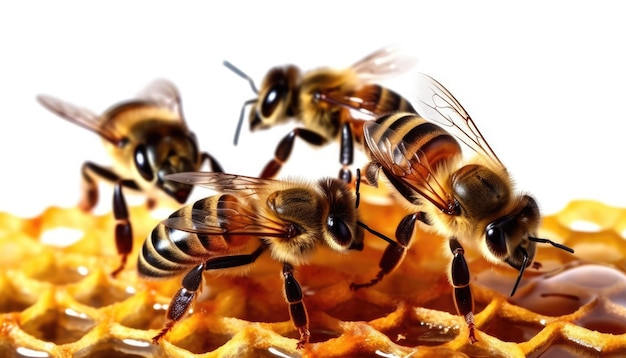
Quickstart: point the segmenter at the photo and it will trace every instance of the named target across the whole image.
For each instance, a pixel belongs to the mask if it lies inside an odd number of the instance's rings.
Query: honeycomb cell
[[[82,280],[76,284],[72,285],[68,285],[67,290],[77,301],[85,305],[96,308],[100,308],[124,301],[133,295],[135,291],[134,287],[125,286],[119,282],[112,281],[108,274],[102,270],[94,270],[91,274],[84,276]],[[84,269],[86,273],[89,270]]]
[[[451,341],[458,336],[458,327],[430,321],[424,319],[405,307],[385,317],[391,317],[399,315],[405,316],[390,320],[391,324],[388,326],[379,321],[378,325],[374,324],[378,330],[387,336],[390,340],[399,345],[407,347],[426,346],[437,346]]]
[[[64,309],[49,309],[21,323],[21,328],[25,332],[40,340],[54,343],[60,345],[77,341],[87,334],[96,324],[94,320],[83,313],[75,311],[69,308]]]
[[[310,321],[311,337],[309,345],[298,351],[295,346],[299,335],[291,323],[283,291],[280,265],[267,258],[260,259],[245,276],[206,275],[203,289],[191,311],[156,346],[150,341],[166,323],[165,312],[180,283],[180,277],[163,281],[144,281],[135,274],[132,255],[129,268],[114,280],[108,274],[118,261],[111,234],[113,222],[110,215],[92,216],[75,209],[50,208],[37,218],[23,219],[0,213],[0,251],[7,254],[0,266],[0,356],[31,357],[207,357],[239,356],[272,357],[335,357],[358,356],[386,357],[479,356],[499,357],[620,356],[626,355],[626,241],[623,236],[626,226],[626,209],[612,208],[596,202],[575,202],[560,213],[543,219],[542,236],[575,248],[575,256],[557,249],[541,246],[537,254],[541,269],[528,269],[514,297],[509,297],[517,272],[507,267],[495,267],[476,255],[468,254],[476,306],[474,311],[478,342],[470,345],[465,320],[456,314],[447,274],[450,259],[441,254],[446,240],[418,231],[402,265],[376,286],[354,292],[348,288],[351,283],[371,279],[376,273],[385,242],[366,235],[364,251],[338,255],[320,254],[311,265],[296,268],[296,276],[302,286]],[[363,202],[365,222],[392,237],[395,224],[407,213],[391,204],[379,208],[373,203]],[[131,217],[137,221],[135,242],[138,247],[155,222],[145,208],[131,208]],[[64,226],[86,233],[67,245],[56,245],[45,233]]]
[[[34,304],[37,300],[38,292],[30,290],[28,286],[22,285],[18,282],[12,283],[5,274],[0,274],[0,314],[25,311],[24,310]]]
[[[167,357],[160,347],[152,345],[150,342],[140,341],[129,339],[103,339],[92,346],[78,350],[73,355],[74,358],[107,358],[111,357],[122,358],[135,358],[146,357],[163,358]]]

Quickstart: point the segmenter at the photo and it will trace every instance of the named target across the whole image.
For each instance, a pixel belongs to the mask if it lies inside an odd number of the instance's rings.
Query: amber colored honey
[[[301,351],[295,349],[298,336],[291,323],[283,297],[280,266],[268,259],[262,259],[245,277],[206,276],[206,285],[192,312],[179,322],[157,347],[150,340],[163,325],[166,306],[179,285],[180,278],[163,281],[144,281],[136,277],[134,259],[118,279],[111,279],[108,274],[118,263],[113,240],[113,220],[110,215],[92,216],[75,209],[50,208],[36,218],[19,218],[6,213],[0,216],[0,356],[31,357],[208,357],[238,356],[271,357],[299,356],[310,357],[382,356],[413,357],[451,356],[554,357],[565,355],[584,356],[620,356],[626,354],[626,209],[610,207],[593,201],[572,202],[560,213],[544,218],[541,235],[576,249],[575,256],[548,246],[540,246],[536,259],[543,264],[542,270],[528,270],[515,297],[508,297],[517,272],[511,269],[494,267],[475,255],[471,255],[472,288],[476,304],[477,343],[472,345],[467,340],[467,329],[463,319],[456,315],[446,274],[448,262],[443,253],[444,239],[419,231],[404,263],[375,287],[354,292],[349,289],[350,282],[365,280],[376,274],[380,255],[385,246],[382,240],[367,235],[365,251],[342,255],[320,252],[314,263],[298,268],[296,274],[303,287],[310,319],[311,343]],[[405,211],[390,203],[376,203],[362,202],[363,221],[390,236]],[[136,235],[135,251],[157,221],[141,206],[130,210]],[[75,239],[58,245],[44,237],[60,228],[71,228]]]

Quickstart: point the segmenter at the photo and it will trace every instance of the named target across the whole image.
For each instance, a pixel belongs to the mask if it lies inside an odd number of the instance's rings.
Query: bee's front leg
[[[315,132],[302,128],[295,128],[282,138],[275,150],[275,157],[267,163],[260,176],[262,178],[275,178],[282,166],[290,157],[296,137],[300,137],[311,145],[320,146],[326,143],[326,139]]]
[[[123,193],[122,188],[126,186],[132,186],[135,182],[126,180],[119,180],[114,187],[113,200],[113,211],[116,222],[115,231],[115,241],[118,254],[121,255],[121,261],[119,266],[110,274],[115,278],[124,268],[129,254],[131,253],[133,245],[133,238],[132,229],[127,206]]]
[[[451,250],[453,254],[453,259],[451,265],[450,277],[454,290],[454,303],[458,313],[465,318],[467,324],[469,329],[469,339],[472,344],[476,342],[474,317],[473,313],[474,307],[474,303],[469,284],[470,282],[470,271],[464,256],[464,250],[456,238],[451,238],[449,242]]]
[[[349,167],[353,164],[354,154],[354,136],[352,128],[350,123],[344,123],[341,129],[340,144],[340,154],[339,159],[341,166],[339,173],[339,179],[343,180],[345,183],[350,184],[352,181],[352,173]]]
[[[202,160],[208,162],[212,172],[224,172],[223,168],[222,167],[218,161],[213,156],[206,152],[202,152]]]
[[[379,263],[380,270],[374,279],[365,283],[351,283],[350,288],[353,290],[370,287],[378,283],[386,275],[393,271],[400,265],[404,258],[414,232],[416,220],[422,217],[422,213],[414,213],[406,216],[399,223],[395,233],[396,241],[387,238],[381,234],[376,235],[377,233],[367,227],[364,228],[377,236],[387,241],[389,245],[388,245],[383,254]]]
[[[87,161],[81,166],[82,189],[82,196],[79,203],[79,207],[84,211],[90,211],[95,207],[98,202],[99,197],[98,190],[98,180],[103,180],[110,183],[115,183],[121,180],[119,176],[109,168],[103,167],[92,162]],[[139,189],[136,183],[129,181],[128,186],[135,190]]]
[[[293,275],[293,268],[289,263],[284,263],[283,268],[284,288],[286,299],[289,305],[289,310],[291,319],[294,325],[298,330],[300,334],[300,338],[297,344],[297,349],[301,349],[308,343],[310,335],[308,324],[308,317],[305,305],[302,300],[303,296],[301,288],[298,282]]]

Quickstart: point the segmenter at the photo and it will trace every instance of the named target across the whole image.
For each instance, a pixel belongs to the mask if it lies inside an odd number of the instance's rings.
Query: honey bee
[[[99,135],[113,160],[112,168],[104,167],[89,161],[85,162],[81,168],[83,192],[79,205],[84,211],[92,211],[99,199],[97,181],[104,180],[115,184],[113,198],[113,210],[116,221],[115,236],[117,250],[121,257],[121,264],[111,273],[114,277],[123,270],[129,254],[132,250],[132,228],[127,207],[122,188],[139,190],[146,194],[148,206],[152,208],[162,193],[182,204],[187,200],[192,189],[190,185],[168,181],[164,178],[168,174],[186,171],[199,170],[204,161],[208,161],[213,171],[223,171],[218,161],[206,152],[200,152],[195,135],[187,126],[183,116],[179,92],[173,84],[165,80],[157,80],[152,83],[135,99],[114,105],[100,115],[50,96],[42,95],[37,96],[38,102],[50,111],[67,120]]]
[[[273,68],[266,74],[259,91],[251,78],[226,60],[224,65],[249,82],[253,91],[258,94],[257,98],[245,102],[242,108],[233,143],[237,145],[246,106],[253,105],[249,115],[250,130],[266,129],[291,119],[301,122],[301,127],[297,127],[284,136],[275,149],[275,157],[267,163],[260,176],[264,178],[275,177],[291,154],[296,136],[312,145],[321,146],[335,140],[340,140],[340,151],[339,160],[341,167],[338,177],[349,183],[353,179],[349,166],[353,164],[355,140],[358,145],[362,145],[362,125],[366,119],[359,119],[359,114],[372,120],[380,115],[398,111],[415,112],[410,103],[396,92],[372,82],[373,80],[398,74],[410,70],[415,63],[414,59],[400,53],[397,48],[387,47],[375,52],[358,61],[351,66],[343,69],[321,68],[303,73],[297,66],[289,65]]]
[[[458,313],[465,318],[469,328],[469,341],[476,342],[473,314],[474,306],[470,286],[470,271],[464,256],[464,246],[476,249],[491,263],[509,265],[519,271],[511,296],[515,293],[527,266],[540,267],[539,263],[533,261],[537,243],[546,243],[563,250],[573,253],[571,248],[537,236],[540,214],[537,202],[529,195],[515,193],[510,174],[488,144],[469,115],[451,93],[438,82],[427,75],[420,74],[419,100],[415,107],[422,116],[410,113],[399,113],[384,115],[364,125],[366,151],[370,161],[365,167],[365,177],[370,184],[377,185],[380,174],[405,199],[414,212],[402,219],[396,232],[396,242],[391,242],[380,262],[380,271],[372,281],[365,283],[353,283],[350,288],[357,289],[374,285],[401,263],[406,249],[410,243],[416,221],[422,222],[441,235],[448,238],[452,257],[449,278],[454,290],[454,302]],[[463,161],[461,143],[476,154],[473,158]]]
[[[356,191],[338,178],[326,178],[311,182],[267,179],[220,173],[197,172],[167,175],[167,179],[191,185],[202,185],[219,193],[181,208],[157,225],[143,245],[137,265],[140,275],[146,278],[166,278],[186,272],[181,287],[172,299],[167,311],[168,322],[162,331],[153,338],[155,345],[188,310],[202,284],[204,271],[230,273],[230,269],[253,264],[261,254],[268,252],[274,260],[282,263],[282,274],[284,282],[284,292],[292,322],[300,334],[297,349],[302,348],[309,340],[308,316],[303,300],[302,290],[294,274],[294,266],[307,263],[316,249],[326,247],[337,252],[363,249],[364,229],[374,232],[360,222],[357,210],[358,202],[358,186]]]

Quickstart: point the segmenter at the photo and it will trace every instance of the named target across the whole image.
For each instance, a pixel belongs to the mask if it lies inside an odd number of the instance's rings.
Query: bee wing
[[[49,95],[38,95],[36,98],[41,105],[50,111],[65,119],[90,131],[94,132],[110,142],[116,144],[122,140],[122,135],[116,132],[109,126],[104,126],[102,122],[103,117],[96,114],[85,108],[79,107]]]
[[[353,64],[348,71],[354,71],[356,78],[361,82],[362,89],[368,86],[374,86],[373,82],[378,79],[389,77],[407,72],[413,68],[417,62],[416,59],[403,52],[397,46],[387,46],[372,53]],[[397,98],[393,96],[386,96],[386,101],[377,94],[378,90],[372,91],[361,91],[357,94],[347,94],[344,90],[328,89],[317,93],[317,100],[325,102],[359,112],[367,116],[372,117],[385,113],[393,112],[398,110]],[[411,107],[410,111],[414,111]]]
[[[171,81],[164,79],[156,79],[145,87],[137,96],[138,99],[145,100],[157,104],[158,106],[166,108],[175,113],[178,113],[181,120],[184,120],[181,103],[182,103],[181,97],[178,89]]]
[[[370,54],[354,63],[351,67],[359,76],[362,80],[373,80],[378,78],[389,77],[407,72],[414,68],[417,62],[417,59],[400,50],[399,46],[386,46]]]
[[[425,74],[419,73],[418,99],[416,106],[417,112],[424,118],[440,125],[451,134],[474,151],[490,160],[495,164],[504,168],[502,163],[487,142],[472,119],[462,106],[446,88],[433,78]]]
[[[388,173],[387,177],[390,182],[400,181],[403,185],[396,186],[407,200],[415,203],[420,201],[420,197],[414,197],[413,192],[401,191],[404,186],[408,187],[444,212],[448,212],[453,205],[452,198],[438,182],[433,174],[433,169],[428,161],[427,156],[420,150],[416,151],[408,150],[411,146],[402,139],[393,129],[387,128],[374,121],[367,121],[364,125],[364,135],[371,157],[378,162],[384,171]],[[381,131],[384,131],[384,136],[380,136]]]
[[[180,172],[182,173],[169,174],[165,176],[166,179],[191,185],[199,185],[220,193],[237,193],[237,195],[256,196],[259,191],[265,190],[271,185],[276,183],[276,180],[270,179],[264,179],[220,172]]]
[[[252,210],[246,202],[233,202],[228,203],[228,208],[214,208],[214,210],[208,210],[195,208],[191,209],[191,215],[183,215],[179,210],[161,222],[168,227],[174,229],[197,234],[226,236],[233,235],[240,235],[266,237],[289,237],[294,234],[288,230],[288,227],[281,222],[263,215],[257,210]]]

